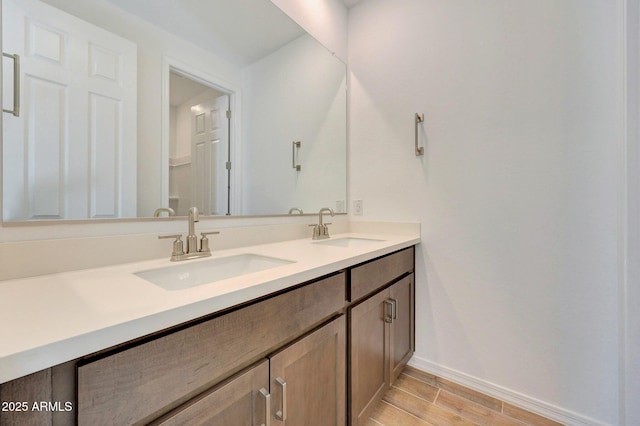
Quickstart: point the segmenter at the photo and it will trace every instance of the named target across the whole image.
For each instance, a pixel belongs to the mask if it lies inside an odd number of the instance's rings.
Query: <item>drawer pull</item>
[[[279,377],[275,379],[277,384],[281,386],[282,392],[281,405],[281,409],[275,413],[275,417],[281,421],[285,421],[286,419],[286,382],[281,378]]]
[[[397,318],[397,299],[395,299],[391,298],[390,301],[392,305],[392,320],[396,320]]]
[[[265,422],[260,425],[262,426],[270,426],[271,414],[270,409],[271,411],[271,395],[267,392],[265,388],[261,388],[258,393],[264,398],[265,410]]]
[[[392,300],[388,299],[383,302],[384,304],[384,322],[387,323],[392,323],[393,319],[393,305]]]

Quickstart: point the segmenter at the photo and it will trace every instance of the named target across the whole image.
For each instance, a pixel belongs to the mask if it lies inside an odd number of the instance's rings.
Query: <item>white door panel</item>
[[[227,176],[226,172],[228,127],[228,121],[226,117],[226,112],[229,106],[229,98],[227,94],[192,107],[192,140],[191,149],[193,160],[192,174],[193,204],[205,215],[219,215],[226,214],[227,208]]]
[[[31,189],[24,192],[30,197],[27,201],[29,218],[63,218],[64,188],[67,165],[63,156],[66,140],[66,106],[68,98],[68,92],[67,87],[53,82],[26,75],[24,83],[25,89],[24,93],[29,109],[26,136],[28,136],[26,157],[12,165],[15,169],[15,176],[22,174],[22,167],[27,171],[26,188]],[[15,140],[8,140],[4,143],[15,143]],[[37,98],[37,102],[32,101]],[[26,167],[21,166],[26,163]]]
[[[4,22],[11,24],[3,26],[4,51],[21,55],[22,114],[18,118],[7,114],[3,115],[4,133],[4,177],[6,182],[4,200],[4,220],[134,217],[136,213],[137,67],[137,46],[129,41],[43,3],[23,0],[4,0],[3,5]]]

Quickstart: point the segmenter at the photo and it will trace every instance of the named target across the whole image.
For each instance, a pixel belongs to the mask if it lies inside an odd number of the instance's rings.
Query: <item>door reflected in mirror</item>
[[[229,94],[217,89],[200,83],[175,71],[170,71],[170,111],[169,186],[168,205],[178,216],[186,216],[190,207],[196,206],[202,215],[230,215],[230,168],[226,168],[230,161],[230,122],[231,114]]]
[[[21,116],[3,113],[3,221],[152,217],[157,209],[170,207],[180,216],[190,207],[196,205],[204,215],[258,215],[287,214],[293,207],[311,213],[326,205],[343,212],[346,196],[346,66],[268,0],[222,0],[169,2],[152,0],[3,0],[3,52],[20,56],[20,68],[15,74],[11,58],[3,58],[3,108],[11,109],[14,99],[21,101]],[[172,68],[169,79],[165,76],[167,63],[186,65]],[[192,77],[192,73],[214,77],[206,81]],[[294,141],[301,141],[297,150],[292,149]]]

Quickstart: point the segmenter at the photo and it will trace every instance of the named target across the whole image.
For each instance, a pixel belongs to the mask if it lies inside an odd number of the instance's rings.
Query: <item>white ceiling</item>
[[[223,93],[213,88],[206,86],[172,71],[170,73],[170,82],[169,86],[170,90],[170,105],[176,107],[202,93],[206,91],[210,92],[212,98],[213,98],[223,95]]]
[[[170,32],[220,56],[234,63],[245,65],[252,63],[265,56],[303,34],[304,30],[268,0],[132,0],[109,0],[110,2],[127,11]]]

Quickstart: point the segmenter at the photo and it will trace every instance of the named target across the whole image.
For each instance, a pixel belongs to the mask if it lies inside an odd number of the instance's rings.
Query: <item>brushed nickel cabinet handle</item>
[[[14,115],[15,117],[19,117],[20,113],[20,59],[19,55],[15,54],[2,53],[3,57],[9,58],[13,60],[13,100],[13,109],[11,110],[3,108],[3,112],[10,113]]]
[[[396,320],[397,318],[397,299],[395,299],[391,298],[390,300],[392,307],[392,320]]]
[[[270,426],[271,414],[271,395],[267,392],[265,388],[261,388],[259,391],[259,395],[263,397],[265,406],[265,422],[260,425],[262,426]]]
[[[393,305],[392,300],[388,299],[383,302],[384,304],[384,322],[387,323],[392,323],[393,319]]]
[[[280,385],[282,393],[281,405],[281,409],[276,412],[275,415],[276,418],[282,421],[286,421],[286,408],[287,404],[286,399],[286,382],[281,378],[279,377],[275,379],[275,380],[278,385]]]

